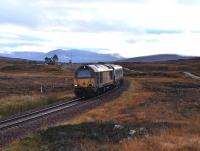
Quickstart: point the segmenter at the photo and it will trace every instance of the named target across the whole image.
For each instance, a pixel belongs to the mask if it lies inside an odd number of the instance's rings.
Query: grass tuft
[[[2,118],[15,114],[22,112],[39,107],[56,102],[64,96],[62,95],[58,95],[59,94],[55,95],[34,95],[16,96],[11,96],[5,97],[2,99],[0,99],[0,118]]]

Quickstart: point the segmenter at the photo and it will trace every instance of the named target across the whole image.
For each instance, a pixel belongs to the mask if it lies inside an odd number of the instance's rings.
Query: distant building
[[[45,64],[52,65],[54,65],[58,63],[58,56],[56,55],[52,56],[54,57],[48,58],[50,57],[45,57]]]
[[[70,64],[72,64],[72,60],[70,58],[69,63]]]
[[[58,56],[55,54],[52,58],[52,59],[55,64],[58,63]]]

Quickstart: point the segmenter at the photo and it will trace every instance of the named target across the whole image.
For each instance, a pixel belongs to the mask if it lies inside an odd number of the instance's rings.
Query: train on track
[[[123,81],[123,70],[122,66],[118,65],[110,64],[92,64],[90,65],[83,65],[76,69],[78,70],[75,71],[74,80],[74,92],[77,97],[91,97],[102,93],[110,89],[121,85]]]

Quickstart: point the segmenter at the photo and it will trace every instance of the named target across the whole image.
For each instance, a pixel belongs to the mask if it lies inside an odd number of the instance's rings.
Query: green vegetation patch
[[[90,122],[88,123],[84,123],[73,125],[65,125],[47,129],[48,130],[43,130],[29,137],[23,139],[16,145],[12,145],[3,151],[17,151],[21,150],[32,151],[58,151],[73,150],[77,150],[77,151],[81,150],[81,144],[84,140],[88,143],[94,142],[100,146],[108,144],[118,144],[122,141],[127,139],[136,137],[139,138],[148,135],[153,134],[157,130],[166,129],[178,126],[170,123],[161,123],[143,122],[135,123],[127,125],[122,125],[111,122]]]
[[[51,95],[45,96],[33,95],[31,96],[27,95],[25,96],[9,96],[5,98],[0,99],[0,118],[6,117],[14,114],[22,112],[42,106],[53,103],[59,100],[62,96],[55,95]]]
[[[48,143],[41,139],[41,137],[39,133],[36,133],[29,137],[23,139],[18,142],[15,142],[11,145],[3,149],[3,151],[46,151],[50,150],[48,148]]]

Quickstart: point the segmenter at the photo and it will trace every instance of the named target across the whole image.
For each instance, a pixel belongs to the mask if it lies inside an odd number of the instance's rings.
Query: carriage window
[[[77,73],[77,78],[90,78],[91,77],[91,73],[90,70],[79,70]]]

